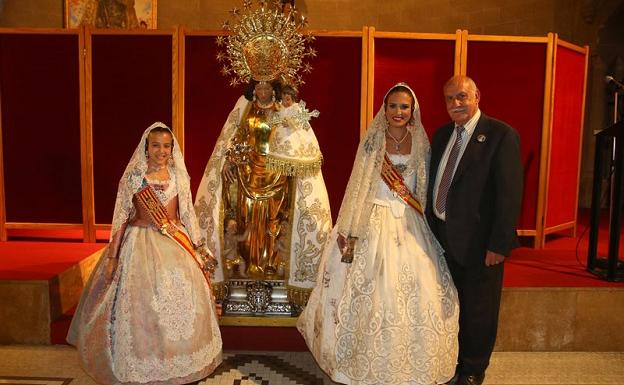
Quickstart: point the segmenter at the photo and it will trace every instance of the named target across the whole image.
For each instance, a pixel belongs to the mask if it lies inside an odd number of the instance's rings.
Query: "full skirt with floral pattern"
[[[120,248],[118,265],[111,282],[106,277],[106,256],[99,261],[86,285],[66,340],[77,347],[81,363],[85,371],[97,381],[106,384],[120,383],[125,384],[180,384],[196,381],[207,376],[221,363],[222,345],[213,296],[201,270],[192,256],[174,241],[150,227],[128,226]]]
[[[357,242],[353,262],[349,264],[341,262],[341,255],[336,243],[337,231],[332,233],[321,262],[317,284],[298,322],[298,327],[319,365],[335,381],[346,384],[425,385],[445,383],[454,375],[458,350],[458,324],[459,308],[457,294],[441,249],[435,240],[422,216],[411,209],[406,209],[404,215],[396,217],[389,206],[374,205],[366,236]]]

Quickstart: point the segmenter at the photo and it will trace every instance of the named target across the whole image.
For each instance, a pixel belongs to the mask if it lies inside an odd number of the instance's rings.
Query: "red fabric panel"
[[[41,222],[82,223],[80,147],[78,35],[5,34],[0,36],[0,89],[1,99],[6,205],[6,219],[11,222]]]
[[[95,201],[95,215],[96,223],[111,223],[119,180],[144,130],[155,121],[161,121],[170,126],[172,118],[172,37],[160,35],[93,35],[93,142]]]
[[[313,67],[312,74],[304,74],[305,84],[300,87],[299,95],[307,104],[307,108],[320,110],[320,117],[312,119],[311,124],[317,137],[324,157],[323,176],[327,187],[333,220],[337,217],[354,161],[360,137],[361,71],[362,42],[361,37],[317,37],[312,46],[319,54],[309,62]]]
[[[514,127],[519,133],[521,140],[521,152],[524,169],[524,189],[522,209],[517,229],[528,230],[536,230],[536,214],[538,197],[539,167],[543,116],[546,51],[547,47],[545,43],[489,42],[468,41],[467,73],[476,83],[481,93],[480,107],[483,113],[504,121]]]
[[[383,98],[388,89],[397,83],[402,81],[408,83],[415,92],[419,102],[423,124],[430,137],[437,128],[449,120],[445,107],[442,89],[443,84],[454,74],[455,41],[443,40],[382,39],[377,37],[375,44],[374,114],[378,112],[383,102]]]
[[[550,227],[575,220],[577,191],[579,180],[579,165],[581,133],[585,68],[585,55],[561,46],[557,46],[556,51],[555,80],[553,122],[551,140],[549,179],[547,197],[548,195],[545,227]]]
[[[255,351],[259,350],[282,351],[308,351],[305,341],[302,336],[295,327],[274,327],[240,326],[220,326],[222,340],[224,350],[250,350]]]
[[[309,62],[314,68],[311,74],[304,74],[305,84],[300,87],[298,96],[306,102],[309,109],[318,109],[321,115],[310,122],[319,141],[324,158],[323,173],[329,196],[333,218],[336,218],[348,179],[359,140],[360,92],[361,70],[361,38],[345,37],[320,37],[312,44],[319,54]],[[243,91],[243,87],[234,88],[229,86],[229,79],[224,77],[219,73],[220,67],[215,58],[217,50],[214,37],[198,36],[186,36],[185,120],[185,157],[191,180],[193,192],[197,189],[204,169],[223,125],[234,104]]]
[[[191,189],[194,198],[202,176],[203,172],[225,121],[235,103],[244,90],[244,86],[233,87],[229,86],[229,79],[220,74],[221,67],[215,58],[218,51],[214,37],[208,36],[186,36],[185,43],[185,104],[184,108],[185,162],[191,178]]]

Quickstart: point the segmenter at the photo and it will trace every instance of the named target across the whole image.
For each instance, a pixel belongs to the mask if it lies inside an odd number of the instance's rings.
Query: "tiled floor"
[[[523,352],[495,352],[485,381],[485,385],[624,385],[624,352],[608,353],[556,352],[551,353]],[[310,354],[306,352],[224,352],[224,362],[201,385],[319,385],[334,384],[318,368]],[[68,346],[11,346],[0,346],[0,384],[41,385],[90,385],[95,383],[79,368],[76,350]]]

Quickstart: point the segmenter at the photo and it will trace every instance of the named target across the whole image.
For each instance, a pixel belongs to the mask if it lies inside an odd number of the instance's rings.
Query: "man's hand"
[[[504,262],[505,258],[506,257],[502,255],[488,250],[486,254],[485,263],[486,266],[491,266]]]

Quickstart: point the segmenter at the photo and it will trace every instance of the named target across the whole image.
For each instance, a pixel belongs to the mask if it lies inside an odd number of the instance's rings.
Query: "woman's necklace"
[[[389,131],[390,130],[386,129],[386,132],[388,136],[394,140],[394,148],[397,153],[400,151],[400,146],[402,142],[406,139],[409,133],[409,132],[407,129],[404,136],[399,140],[392,135]]]

